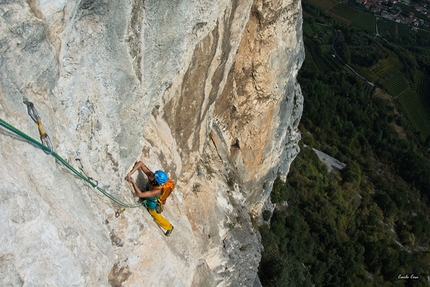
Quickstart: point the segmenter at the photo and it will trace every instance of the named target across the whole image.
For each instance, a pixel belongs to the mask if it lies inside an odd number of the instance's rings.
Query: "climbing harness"
[[[38,125],[41,138],[49,139],[44,141],[40,142],[31,137],[0,118],[0,126],[1,126],[21,137],[41,149],[46,153],[53,156],[57,160],[71,171],[80,178],[89,184],[94,188],[98,190],[115,203],[125,209],[122,211],[118,212],[118,216],[127,208],[134,208],[141,207],[142,203],[139,201],[133,204],[126,203],[120,200],[109,193],[104,189],[98,186],[98,182],[93,179],[89,177],[82,170],[82,173],[77,170],[72,166],[68,162],[55,152],[53,151],[52,144],[48,136],[44,130],[41,121],[33,104],[27,100],[23,101],[28,106],[29,113],[32,118]]]
[[[32,102],[28,101],[28,99],[24,97],[23,103],[27,105],[27,109],[28,113],[33,120],[38,126],[41,141],[44,145],[49,147],[50,151],[43,150],[48,154],[52,153],[53,149],[53,146],[49,136],[43,127],[42,122]]]

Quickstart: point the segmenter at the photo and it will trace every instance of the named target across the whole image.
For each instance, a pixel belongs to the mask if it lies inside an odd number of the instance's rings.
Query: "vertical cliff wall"
[[[220,0],[142,1],[83,0],[79,1],[17,0],[0,2],[0,117],[34,138],[39,138],[37,127],[28,114],[23,101],[24,97],[33,102],[52,141],[55,151],[77,169],[80,161],[87,174],[98,180],[100,186],[123,201],[133,203],[138,201],[124,177],[136,160],[143,160],[151,170],[165,169],[178,184],[163,213],[176,228],[170,238],[165,236],[144,208],[126,209],[118,219],[114,215],[119,207],[97,190],[77,177],[51,156],[4,128],[0,128],[0,214],[0,281],[6,286],[192,286],[258,286],[257,269],[260,258],[260,246],[253,222],[267,201],[273,180],[278,172],[284,177],[298,150],[299,135],[297,127],[301,115],[302,99],[296,76],[304,57],[301,29],[301,1],[285,0],[224,1]],[[136,174],[138,184],[144,183],[144,175]]]

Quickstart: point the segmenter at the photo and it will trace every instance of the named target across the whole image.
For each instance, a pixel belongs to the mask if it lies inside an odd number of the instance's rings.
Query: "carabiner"
[[[115,212],[115,217],[118,218],[121,214],[122,213],[126,210],[125,208],[121,209],[123,210],[119,209]]]

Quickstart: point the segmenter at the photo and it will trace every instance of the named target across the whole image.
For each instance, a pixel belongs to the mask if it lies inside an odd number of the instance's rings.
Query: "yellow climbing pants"
[[[167,230],[171,230],[172,228],[172,226],[168,220],[163,217],[160,213],[157,213],[157,211],[152,209],[147,208],[148,211],[151,215],[156,223],[164,229]]]

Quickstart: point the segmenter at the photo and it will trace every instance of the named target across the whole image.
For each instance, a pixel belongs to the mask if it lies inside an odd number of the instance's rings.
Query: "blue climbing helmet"
[[[155,179],[159,185],[162,185],[168,181],[168,177],[166,173],[165,172],[161,170],[156,170],[158,171],[155,171],[154,175]]]

